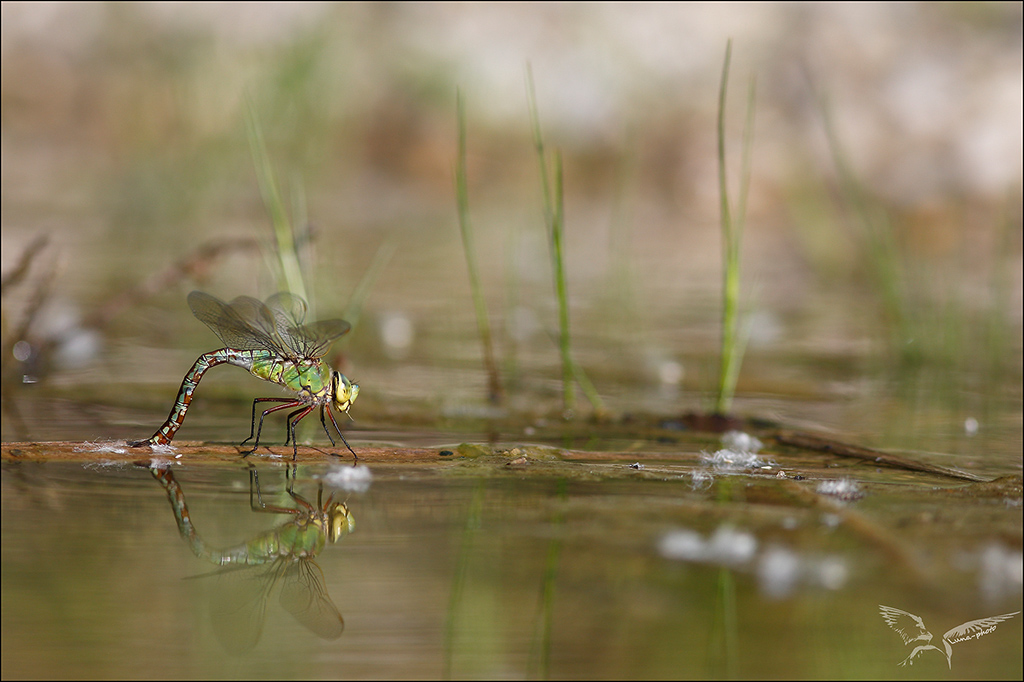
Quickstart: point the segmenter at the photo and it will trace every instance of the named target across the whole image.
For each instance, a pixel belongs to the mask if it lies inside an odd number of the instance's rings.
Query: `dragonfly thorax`
[[[342,411],[347,412],[358,395],[359,391],[359,386],[351,381],[344,375],[337,371],[333,371],[332,376],[332,400],[335,407]]]

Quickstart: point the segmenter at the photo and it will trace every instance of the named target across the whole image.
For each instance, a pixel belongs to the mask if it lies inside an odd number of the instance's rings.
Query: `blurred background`
[[[509,409],[513,414],[549,415],[560,403],[556,305],[525,82],[530,65],[545,144],[564,158],[566,253],[574,352],[612,413],[674,414],[707,408],[717,380],[722,271],[715,125],[726,41],[734,41],[726,119],[726,160],[734,203],[739,186],[747,92],[756,83],[749,201],[741,257],[743,326],[750,338],[737,390],[736,411],[855,434],[866,444],[978,454],[995,450],[1019,466],[1021,438],[1022,182],[1022,11],[1020,3],[884,4],[319,4],[104,4],[4,2],[2,6],[2,210],[5,440],[147,436],[167,412],[177,385],[197,354],[219,344],[189,313],[184,297],[195,287],[227,300],[241,294],[264,297],[279,288],[273,272],[273,238],[245,126],[249,110],[257,117],[281,194],[301,243],[310,300],[320,318],[343,315],[361,281],[369,283],[352,332],[330,358],[363,387],[355,428],[421,416],[430,420],[485,415],[486,387],[452,185],[457,139],[456,90],[465,98],[470,216]],[[214,397],[231,385],[248,401],[256,380],[227,372],[198,391]]]

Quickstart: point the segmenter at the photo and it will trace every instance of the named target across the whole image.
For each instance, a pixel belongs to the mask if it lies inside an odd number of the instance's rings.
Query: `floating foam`
[[[345,491],[362,493],[369,489],[372,479],[372,474],[370,468],[364,465],[351,466],[347,465],[332,466],[324,476],[324,480],[334,487]]]

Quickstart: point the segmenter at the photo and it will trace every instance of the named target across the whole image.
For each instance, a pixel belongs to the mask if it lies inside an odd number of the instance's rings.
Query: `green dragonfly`
[[[180,534],[195,555],[221,568],[213,574],[194,576],[198,578],[217,577],[217,584],[210,602],[214,631],[224,647],[233,653],[242,653],[254,647],[260,637],[265,619],[268,596],[280,582],[279,602],[299,623],[321,638],[331,641],[340,637],[344,629],[344,620],[326,590],[323,574],[315,559],[327,542],[333,543],[354,530],[355,522],[346,504],[335,500],[333,494],[324,502],[321,482],[315,505],[293,491],[294,474],[285,488],[297,508],[272,506],[263,502],[256,467],[250,467],[250,506],[253,511],[293,515],[291,519],[276,528],[260,533],[246,543],[223,549],[210,548],[201,538],[193,525],[183,491],[167,466],[149,465],[149,471],[165,490],[173,510]]]
[[[204,292],[194,291],[187,296],[192,313],[219,337],[226,347],[201,355],[185,376],[168,419],[149,439],[128,443],[132,447],[169,444],[182,424],[196,388],[204,373],[213,366],[226,363],[244,368],[256,377],[283,386],[299,395],[291,397],[257,398],[253,401],[251,431],[243,445],[255,436],[254,447],[242,454],[246,456],[257,450],[264,419],[269,413],[295,408],[288,416],[286,444],[293,444],[293,459],[297,458],[296,424],[319,406],[320,420],[333,447],[336,443],[326,425],[325,412],[350,453],[359,458],[345,440],[332,411],[332,406],[347,413],[359,392],[359,386],[337,371],[331,370],[322,359],[334,341],[349,331],[351,324],[339,318],[304,324],[307,307],[303,299],[288,293],[276,293],[264,302],[242,295],[228,304]],[[281,403],[262,412],[257,429],[255,417],[258,403]]]

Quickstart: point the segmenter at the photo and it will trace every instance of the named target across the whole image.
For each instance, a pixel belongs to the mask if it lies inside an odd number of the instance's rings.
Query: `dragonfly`
[[[256,437],[253,448],[242,453],[244,458],[258,449],[264,419],[270,414],[283,410],[294,409],[287,417],[287,436],[285,444],[293,444],[293,461],[297,456],[296,425],[319,406],[321,423],[332,445],[337,445],[327,426],[325,415],[329,417],[338,435],[357,461],[357,456],[345,439],[333,414],[332,406],[347,414],[359,391],[359,385],[352,382],[343,374],[330,368],[322,359],[334,341],[349,331],[351,324],[338,318],[303,324],[308,306],[300,297],[284,292],[272,295],[264,302],[248,296],[241,296],[228,303],[201,291],[192,291],[187,298],[192,313],[219,337],[226,347],[200,355],[183,379],[175,402],[165,423],[148,439],[129,443],[130,447],[168,445],[182,424],[196,388],[206,371],[214,366],[227,363],[245,369],[258,378],[283,386],[297,394],[291,397],[261,397],[253,400],[250,436],[241,445]],[[256,427],[256,407],[265,403],[280,403],[263,411]]]
[[[196,556],[220,567],[218,571],[194,577],[203,578],[213,576],[218,579],[210,604],[214,630],[220,643],[231,653],[243,653],[253,648],[259,640],[265,620],[267,601],[272,591],[280,583],[279,602],[299,623],[321,638],[331,641],[340,637],[344,629],[344,620],[326,590],[323,573],[315,559],[328,542],[334,543],[355,530],[355,521],[346,503],[334,500],[334,493],[323,502],[323,483],[319,488],[315,505],[293,491],[295,476],[291,476],[286,490],[296,506],[292,508],[264,504],[255,467],[250,467],[250,506],[253,511],[292,515],[291,519],[276,528],[260,533],[245,543],[222,549],[212,548],[200,537],[193,524],[182,488],[167,465],[148,465],[150,472],[166,491],[182,538]]]

